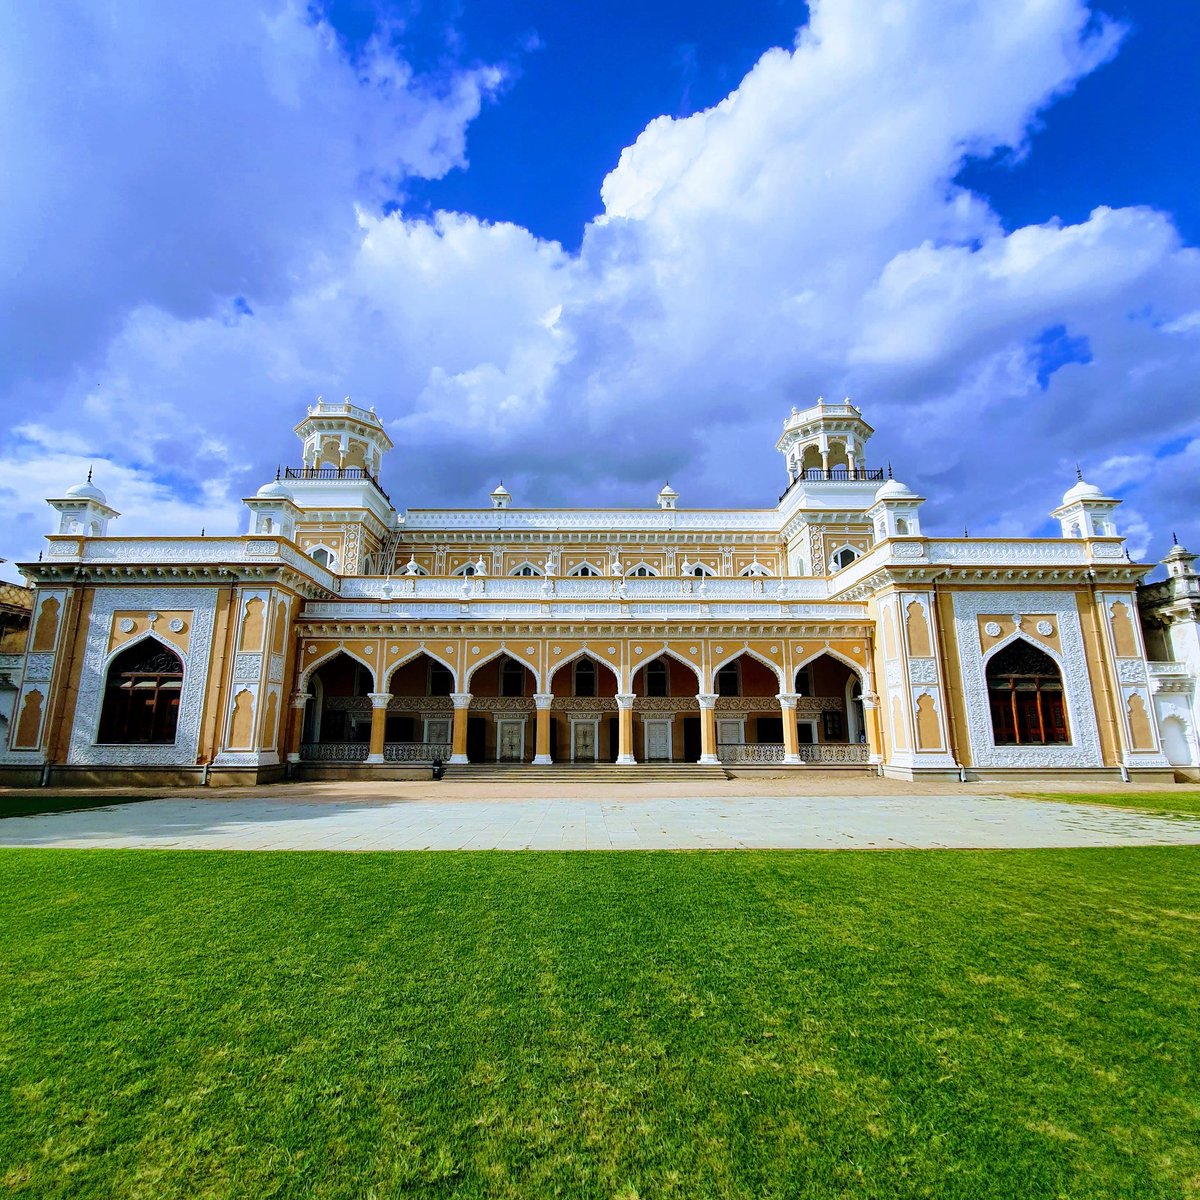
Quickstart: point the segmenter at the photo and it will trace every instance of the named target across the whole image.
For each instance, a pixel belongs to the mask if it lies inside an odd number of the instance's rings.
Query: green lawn
[[[1176,789],[1159,792],[1063,793],[1049,793],[1045,792],[1020,794],[1021,798],[1092,804],[1169,813],[1200,815],[1200,789],[1180,787]]]
[[[1200,852],[1186,847],[1080,851],[831,853],[311,854],[9,850],[0,854],[0,1188],[16,1196],[111,1197],[776,1197],[1081,1198],[1183,1197],[1200,1195]]]

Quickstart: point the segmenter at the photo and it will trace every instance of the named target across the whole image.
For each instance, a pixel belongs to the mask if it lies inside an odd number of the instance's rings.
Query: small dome
[[[277,478],[262,485],[257,491],[256,497],[266,499],[278,499],[293,500],[294,496],[290,489]]]
[[[1063,496],[1063,505],[1068,505],[1080,500],[1101,499],[1106,499],[1102,490],[1097,486],[1087,482],[1080,478],[1078,482],[1069,489]]]
[[[501,482],[491,493],[491,497],[510,497],[511,495]]]
[[[88,482],[75,485],[67,489],[66,496],[72,498],[93,500],[101,504],[107,504],[105,495],[102,491],[91,483],[90,476]]]
[[[876,502],[888,499],[915,499],[916,495],[909,487],[895,478],[886,481],[876,492],[874,498]]]
[[[658,494],[661,497],[677,497],[678,495],[677,491],[667,482]]]

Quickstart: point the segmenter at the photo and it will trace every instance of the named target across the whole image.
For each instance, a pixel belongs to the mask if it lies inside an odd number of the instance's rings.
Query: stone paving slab
[[[1176,817],[1079,804],[962,794],[956,795],[665,797],[614,798],[572,797],[459,800],[298,800],[291,797],[167,798],[96,809],[0,820],[0,845],[14,847],[368,851],[375,850],[794,849],[1017,848],[1200,844],[1200,818]]]

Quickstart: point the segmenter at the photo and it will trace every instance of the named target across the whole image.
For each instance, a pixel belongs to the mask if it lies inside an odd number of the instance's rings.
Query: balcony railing
[[[390,504],[390,498],[380,484],[377,477],[363,467],[286,467],[284,471],[284,479],[309,480],[354,481],[365,480],[371,483],[384,499]]]
[[[784,744],[765,743],[761,744],[739,743],[720,743],[718,747],[718,758],[722,764],[763,764],[782,763],[784,759]]]
[[[807,468],[794,479],[780,496],[780,501],[798,484],[804,482],[883,482],[885,478],[884,468],[861,468],[835,467],[833,468]]]
[[[341,763],[364,762],[369,755],[369,744],[365,742],[323,742],[302,744],[300,748],[301,761]],[[451,744],[430,742],[387,742],[384,747],[384,759],[389,762],[418,763],[430,763],[437,757],[446,762],[451,754]]]
[[[822,744],[801,744],[798,749],[801,762],[819,764],[857,764],[865,765],[869,762],[870,754],[868,745],[861,743],[824,743]]]

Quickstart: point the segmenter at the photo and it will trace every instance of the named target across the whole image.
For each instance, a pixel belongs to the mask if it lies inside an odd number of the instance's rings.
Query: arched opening
[[[848,469],[849,463],[847,448],[844,442],[836,441],[831,441],[829,445],[829,468],[834,469]]]
[[[848,566],[857,559],[858,553],[851,547],[844,547],[836,552],[833,557],[833,564],[837,570],[843,569]]]
[[[477,574],[476,566],[474,562],[469,562],[455,569],[452,574],[461,577],[471,577]]]
[[[569,577],[584,578],[600,577],[602,573],[597,567],[590,563],[584,562],[571,569],[568,573]]]
[[[1181,717],[1173,714],[1167,717],[1162,723],[1161,727],[1163,751],[1172,766],[1191,766],[1197,764],[1185,723]]]
[[[897,517],[896,522],[896,533],[899,535],[908,535],[908,525],[906,519]]]
[[[824,464],[820,448],[816,443],[811,443],[804,448],[801,464],[802,473],[806,475],[811,471],[822,472]]]
[[[781,712],[777,698],[781,685],[777,673],[764,662],[750,654],[744,653],[717,667],[713,679],[717,699],[715,719],[718,757],[727,762],[745,762],[764,761],[762,747],[771,747],[777,758],[781,755],[783,738]]]
[[[658,573],[654,568],[644,563],[640,563],[626,572],[626,578],[644,578],[657,577]]]
[[[671,654],[663,653],[638,667],[633,674],[631,690],[635,698],[631,732],[631,752],[636,760],[648,762],[698,761],[701,751],[700,719],[694,697],[700,689],[698,674],[687,664]]]
[[[106,744],[171,744],[175,743],[183,674],[182,660],[172,648],[154,638],[146,638],[118,654],[109,665],[97,741]]]
[[[800,698],[796,708],[797,736],[801,761],[839,763],[867,761],[866,726],[862,703],[862,685],[859,673],[833,654],[822,654],[797,669],[794,679],[794,690]]]
[[[373,677],[370,670],[348,654],[338,653],[315,670],[309,678],[308,690],[312,698],[306,706],[300,756],[307,759],[334,761],[358,761],[366,758],[370,738],[371,706],[369,695],[373,688]]]
[[[511,575],[515,577],[541,577],[543,573],[542,569],[527,561],[522,563],[511,571]]]
[[[385,758],[391,761],[428,761],[438,756],[444,760],[450,756],[453,713],[451,696],[455,689],[455,674],[442,662],[425,653],[420,653],[393,670],[386,686],[390,696],[385,724]]]
[[[714,578],[717,574],[712,568],[700,561],[695,563],[689,563],[687,574],[693,577],[702,578]]]
[[[770,570],[762,564],[755,561],[740,572],[740,576],[746,578],[764,578],[770,576]]]
[[[551,755],[554,760],[580,762],[615,761],[618,752],[617,705],[618,676],[609,664],[588,654],[584,654],[558,666],[550,677],[548,690],[552,693],[555,716],[551,732]]]
[[[538,689],[535,674],[526,664],[508,654],[501,654],[477,666],[470,674],[465,688],[472,694],[472,711],[468,719],[468,736],[467,755],[470,761],[492,761],[513,763],[530,762],[535,754],[535,708],[533,698]]]
[[[987,664],[986,674],[994,744],[999,745],[1015,745],[1063,744],[1069,742],[1062,678],[1058,666],[1048,654],[1023,638],[1018,638],[994,654]]]
[[[335,570],[337,565],[337,559],[335,554],[330,549],[321,546],[310,549],[310,556],[315,562],[329,570]]]

